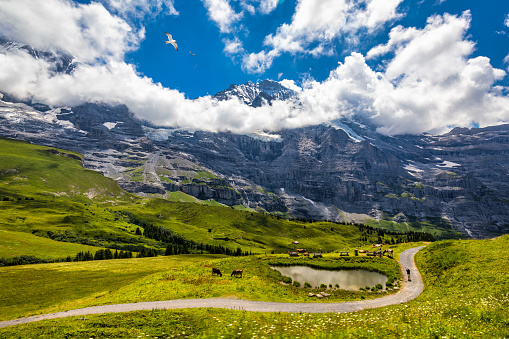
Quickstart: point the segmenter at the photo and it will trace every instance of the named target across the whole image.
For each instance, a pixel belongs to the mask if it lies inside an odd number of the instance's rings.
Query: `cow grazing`
[[[393,250],[391,249],[387,249],[383,252],[384,256],[387,252],[387,256],[392,258],[393,256]]]
[[[222,277],[222,274],[219,269],[215,268],[212,268],[212,275],[216,274]]]
[[[297,252],[288,252],[289,256],[295,257],[299,256],[299,253]]]
[[[243,272],[243,270],[237,269],[235,269],[231,274],[231,276],[239,277],[242,278]]]

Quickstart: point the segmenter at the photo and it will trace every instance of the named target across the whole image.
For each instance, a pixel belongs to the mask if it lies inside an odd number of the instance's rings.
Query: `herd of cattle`
[[[231,274],[232,277],[238,277],[242,278],[243,270],[237,269],[235,269]],[[216,268],[212,268],[212,275],[216,274],[217,275],[222,277],[222,274],[220,270]]]
[[[372,252],[364,250],[360,250],[359,253],[364,253],[369,256],[376,256],[377,254],[380,256],[388,254],[387,255],[392,258],[393,254],[393,249],[387,249],[381,252],[381,248],[379,248],[378,253],[374,251]],[[299,254],[306,256],[310,256],[305,249],[298,249],[294,252],[287,252],[291,256],[299,256]],[[242,278],[243,270],[236,269],[231,272],[231,277],[238,277]],[[222,274],[220,270],[216,268],[212,268],[212,275],[216,274],[217,275],[222,277]],[[314,253],[313,256],[315,258],[321,258],[323,254],[319,253]],[[381,247],[383,244],[372,245],[373,247]],[[341,254],[346,253],[347,256],[349,252],[340,252]]]

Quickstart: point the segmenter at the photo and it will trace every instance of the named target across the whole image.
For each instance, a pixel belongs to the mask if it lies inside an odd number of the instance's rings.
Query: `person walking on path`
[[[407,278],[408,276],[408,281],[411,281],[410,276],[410,269],[408,268],[406,268]]]

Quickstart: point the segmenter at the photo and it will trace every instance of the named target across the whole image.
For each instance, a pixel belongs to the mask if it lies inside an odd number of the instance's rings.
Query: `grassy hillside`
[[[82,156],[77,153],[58,149],[35,145],[15,140],[0,138],[0,200],[8,198],[13,200],[31,198],[38,199],[53,199],[66,200],[89,203],[92,199],[96,201],[107,201],[113,198],[127,197],[125,192],[112,180],[101,175],[97,172],[85,169],[81,165]]]
[[[422,295],[413,301],[399,305],[347,314],[309,314],[255,313],[214,309],[160,310],[133,312],[125,314],[112,314],[87,316],[85,322],[79,318],[53,320],[17,326],[0,330],[0,337],[17,338],[33,337],[44,338],[92,337],[97,338],[131,338],[135,337],[158,338],[184,337],[211,338],[389,338],[509,338],[509,277],[507,273],[509,234],[492,240],[446,241],[434,243],[419,252],[416,258],[425,283],[425,289]],[[165,277],[177,287],[186,278],[169,266],[167,271],[148,276],[145,282],[156,281],[158,277]],[[162,258],[144,259],[147,264]],[[287,298],[275,296],[275,300]],[[194,284],[201,284],[197,278]],[[246,282],[253,277],[246,277]]]
[[[285,252],[295,247],[317,252],[342,251],[381,241],[390,241],[391,237],[384,237],[352,226],[324,222],[312,223],[285,220],[277,217],[240,208],[231,208],[209,201],[203,202],[179,192],[170,194],[169,200],[142,198],[126,193],[112,180],[94,171],[83,169],[80,154],[19,141],[0,138],[0,230],[7,232],[5,239],[0,240],[0,258],[24,255],[34,255],[42,259],[56,259],[87,250],[94,251],[89,246],[106,247],[137,251],[143,248],[151,248],[163,253],[167,245],[167,240],[135,234],[139,227],[143,233],[143,225],[148,224],[169,230],[188,241],[188,250],[195,253],[203,252],[196,245],[219,246],[234,251],[258,253]],[[300,242],[298,246],[291,245],[296,240]],[[135,218],[126,217],[127,213]]]
[[[42,259],[55,259],[64,258],[70,255],[80,252],[84,252],[88,251],[95,252],[98,248],[92,246],[56,241],[43,237],[36,236],[30,233],[4,230],[0,230],[0,258],[10,258],[24,255],[33,256]]]

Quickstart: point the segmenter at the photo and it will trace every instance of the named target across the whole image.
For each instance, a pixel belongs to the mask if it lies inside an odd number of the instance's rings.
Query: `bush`
[[[322,283],[321,285],[320,283],[320,288],[325,288],[323,289],[327,288],[327,285]]]
[[[310,284],[307,282],[305,282],[304,285],[305,288],[311,288],[312,287],[311,284]]]
[[[283,276],[282,281],[287,284],[291,284],[292,282],[292,278],[285,276]]]
[[[302,286],[301,285],[298,281],[293,281],[293,286],[298,287]]]
[[[383,289],[383,286],[379,283],[375,285],[375,288],[379,290]]]

